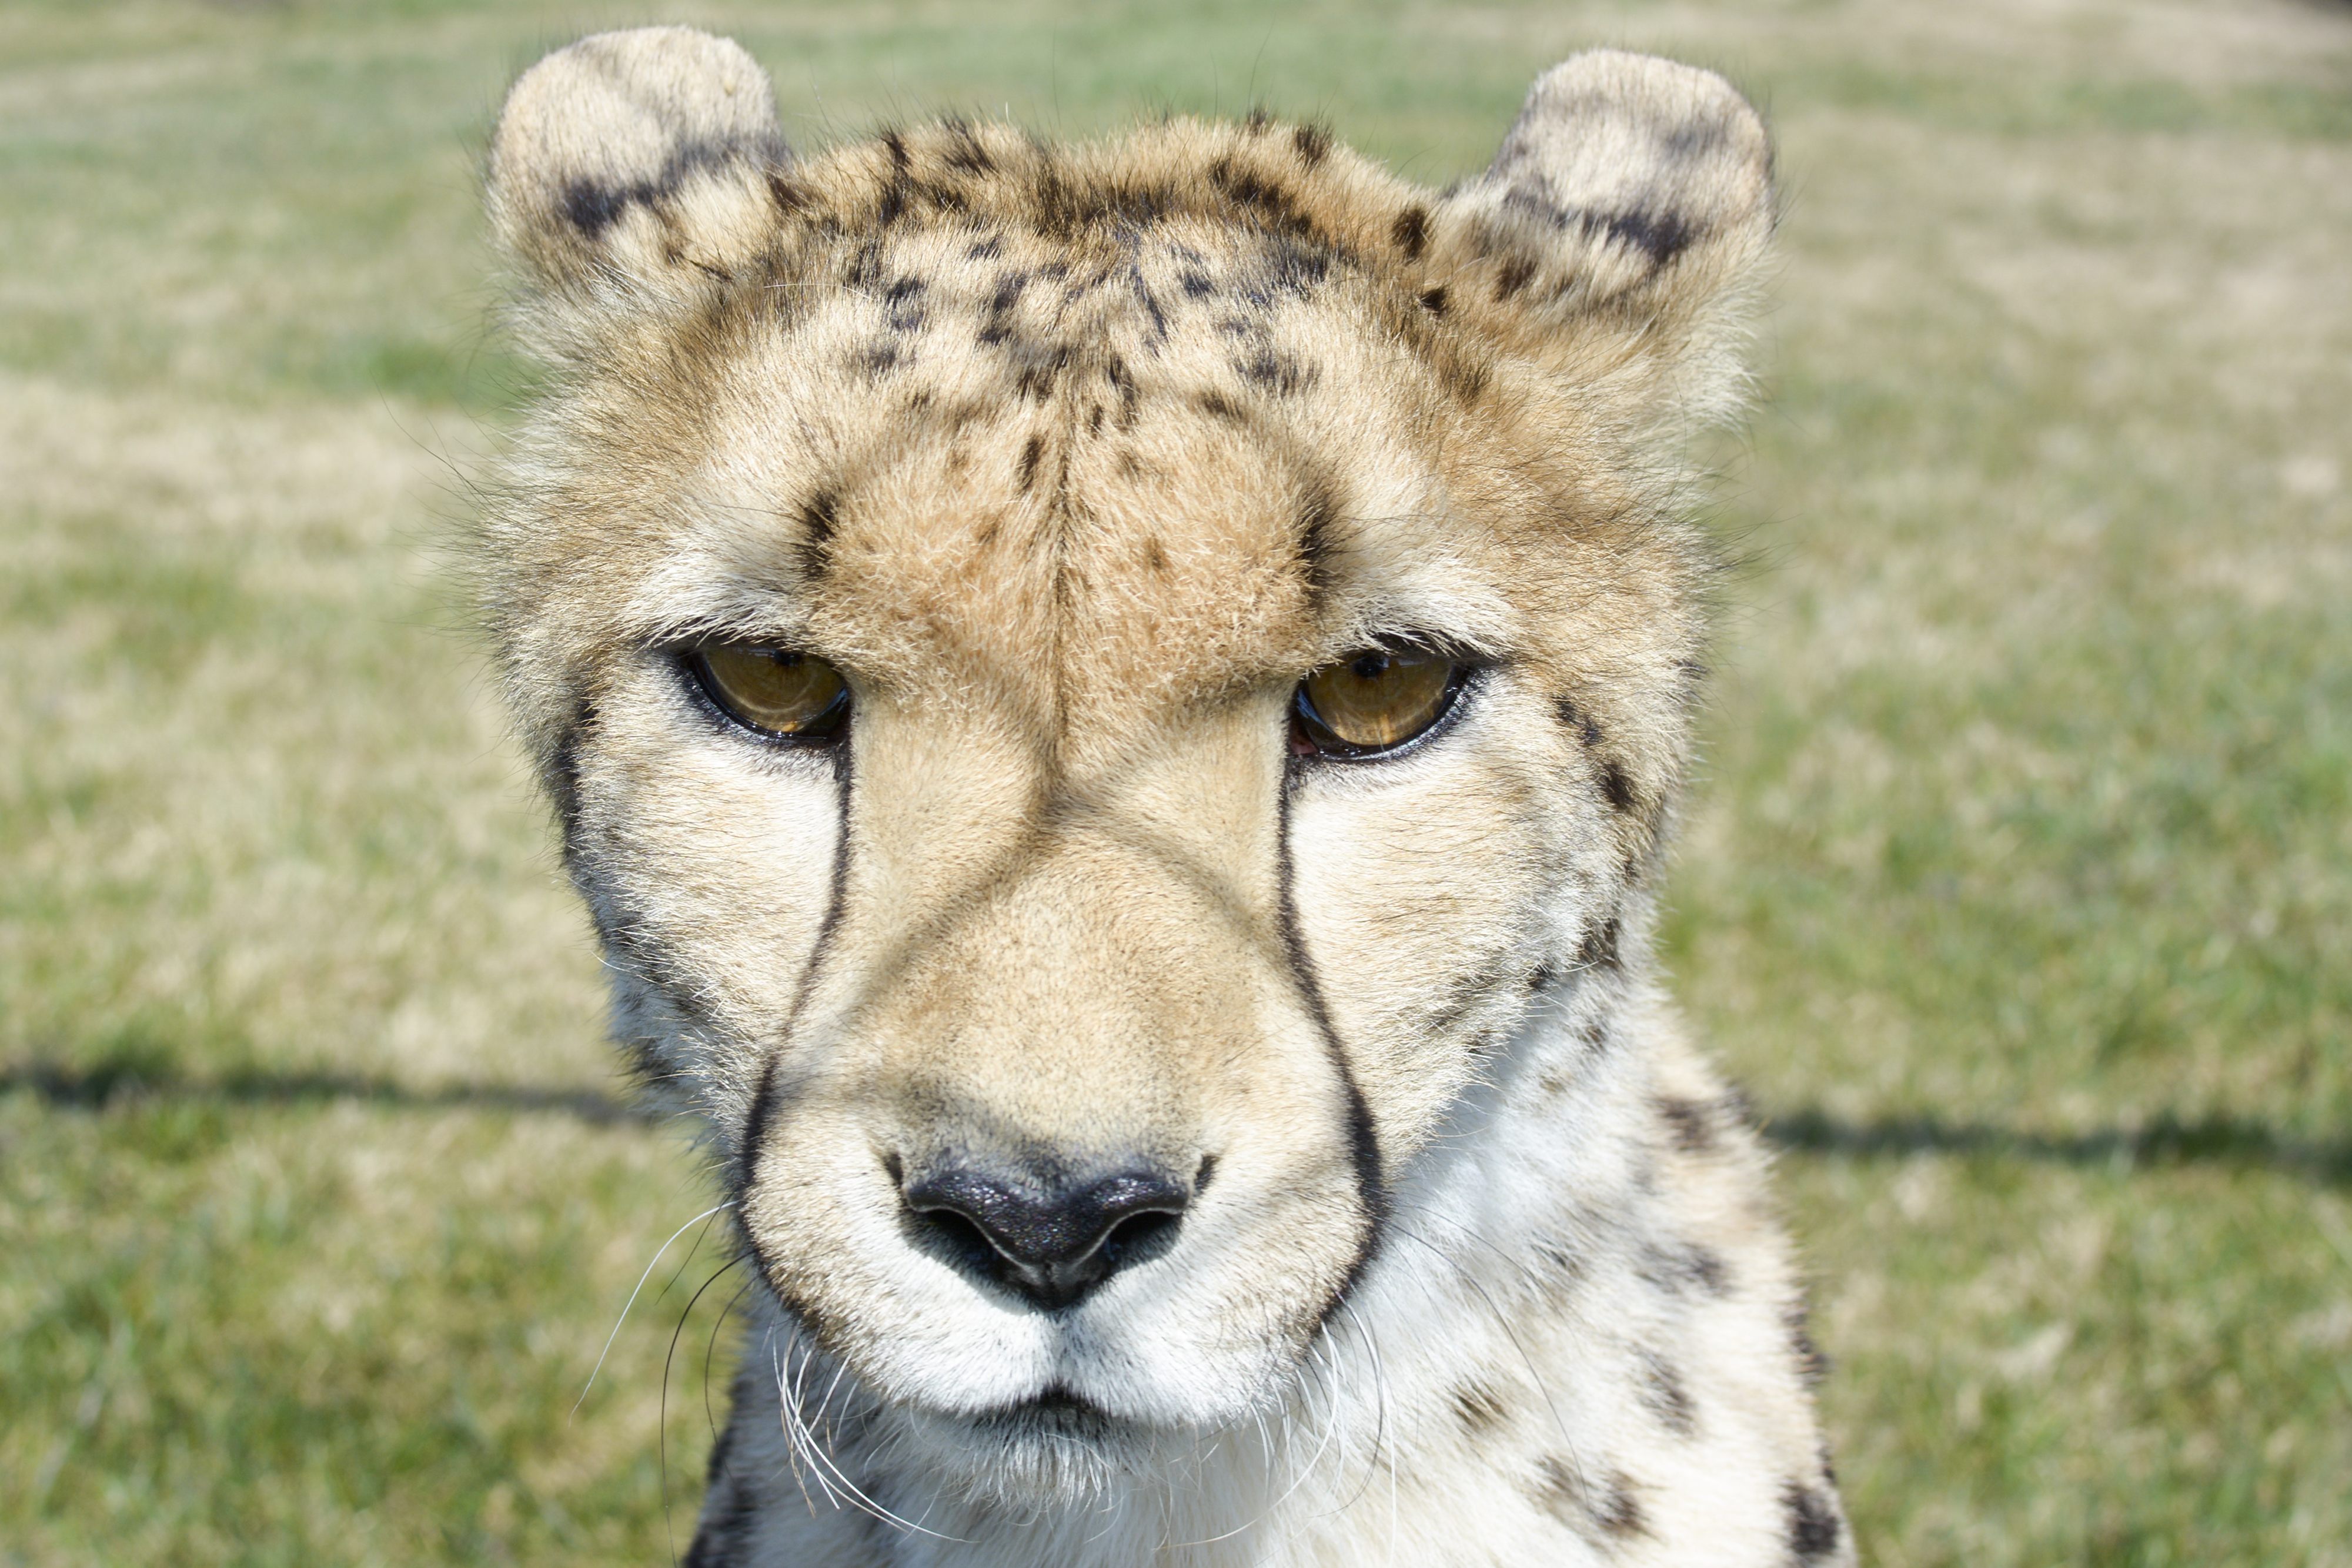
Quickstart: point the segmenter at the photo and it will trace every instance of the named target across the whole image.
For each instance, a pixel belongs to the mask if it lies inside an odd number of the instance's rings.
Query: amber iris
[[[1393,748],[1423,732],[1444,714],[1456,688],[1458,665],[1428,649],[1369,649],[1311,674],[1300,685],[1295,702],[1299,731],[1313,749],[1349,756]]]
[[[828,737],[837,730],[848,708],[848,689],[839,672],[824,659],[795,651],[737,644],[708,644],[695,651],[690,659],[697,677],[709,697],[737,721],[762,734],[786,738],[814,739]]]

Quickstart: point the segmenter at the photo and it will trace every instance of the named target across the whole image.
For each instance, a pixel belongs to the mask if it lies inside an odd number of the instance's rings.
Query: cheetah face
[[[514,89],[493,146],[490,213],[521,284],[516,320],[557,373],[496,486],[484,542],[488,611],[523,735],[540,759],[614,977],[616,1029],[649,1082],[702,1117],[758,1274],[793,1325],[982,1484],[1066,1474],[1073,1448],[1106,1464],[1280,1407],[1479,1085],[1587,986],[1614,984],[1620,901],[1650,871],[1682,758],[1703,558],[1675,517],[1686,434],[1733,399],[1735,306],[1769,230],[1763,133],[1716,77],[1626,55],[1585,55],[1543,78],[1490,172],[1444,198],[1399,183],[1307,127],[1169,122],[1105,146],[1051,149],[1003,126],[933,125],[795,162],[776,133],[765,78],[733,45],[660,28],[589,39],[543,61]]]

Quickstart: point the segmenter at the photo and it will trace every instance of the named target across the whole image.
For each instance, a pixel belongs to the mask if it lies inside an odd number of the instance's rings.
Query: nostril
[[[1098,1248],[1108,1272],[1159,1255],[1172,1244],[1181,1216],[1169,1211],[1148,1211],[1132,1215],[1114,1225]]]
[[[990,1272],[1000,1260],[998,1250],[980,1226],[967,1216],[946,1207],[915,1211],[912,1216],[915,1226],[946,1259],[970,1270]]]

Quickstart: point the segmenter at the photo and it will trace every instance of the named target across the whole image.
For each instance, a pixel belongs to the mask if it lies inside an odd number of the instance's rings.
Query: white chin
[[[1172,1456],[1190,1451],[1198,1440],[1192,1434],[1135,1423],[1062,1396],[978,1417],[906,1412],[908,1437],[930,1462],[930,1473],[973,1502],[1020,1509],[1045,1509],[1087,1503],[1117,1490],[1126,1479],[1159,1471]]]

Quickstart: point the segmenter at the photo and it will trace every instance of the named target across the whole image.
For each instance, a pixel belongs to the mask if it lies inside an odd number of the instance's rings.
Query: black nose
[[[1191,1189],[1150,1170],[1130,1170],[1106,1177],[1077,1180],[1008,1178],[950,1164],[908,1180],[901,1191],[923,1239],[966,1269],[994,1280],[1047,1311],[1070,1305],[1122,1268],[1164,1252],[1191,1197]]]

